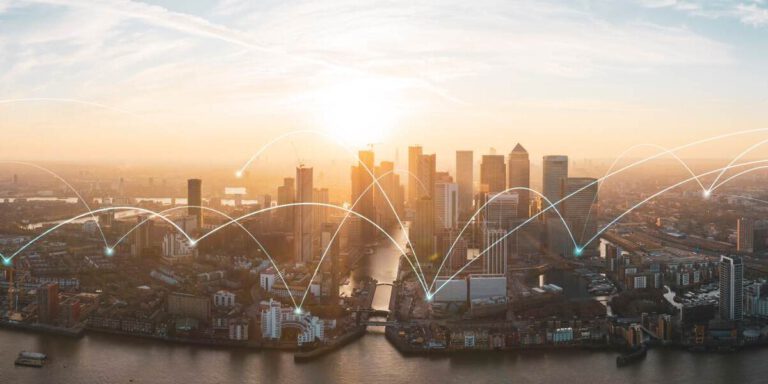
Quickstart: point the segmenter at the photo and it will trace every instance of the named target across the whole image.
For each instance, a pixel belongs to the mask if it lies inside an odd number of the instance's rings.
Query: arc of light
[[[47,168],[34,163],[25,162],[21,161],[0,160],[0,163],[7,163],[26,166],[32,167],[45,172],[57,179],[66,185],[76,196],[82,203],[89,212],[92,211],[90,206],[87,202],[77,190],[66,180],[55,172]],[[104,243],[104,245],[108,247],[108,242],[99,221],[96,216],[92,214],[92,217],[96,223],[98,229]]]
[[[707,189],[686,162],[683,160],[673,152],[665,147],[656,144],[648,143],[640,143],[632,146],[626,149],[618,155],[611,165],[610,165],[605,174],[609,174],[620,160],[628,153],[636,148],[645,147],[649,147],[661,150],[663,154],[667,154],[671,156],[681,164],[695,179],[702,189],[702,192],[706,192]],[[592,206],[591,204],[588,212],[586,222],[591,218]],[[582,240],[585,234],[586,228],[586,224],[582,231],[582,233],[579,239]],[[593,206],[597,198],[597,193],[593,198]]]
[[[635,209],[644,204],[648,201],[668,191],[693,180],[700,177],[716,173],[723,168],[720,168],[696,175],[664,189],[650,196],[620,215],[615,219],[609,223],[586,243],[585,245],[593,241],[609,227]],[[435,293],[442,289],[446,284],[454,278],[476,260],[483,256],[487,251],[523,226],[548,210],[553,206],[551,206],[541,211],[516,227],[512,230],[484,249],[479,255],[468,262],[436,289]],[[731,165],[724,168],[731,168],[755,164],[768,162],[768,160],[758,160],[750,162]],[[759,166],[749,170],[755,170],[764,168],[768,168],[768,166]]]
[[[272,265],[275,269],[278,275],[285,286],[290,298],[294,305],[294,307],[297,307],[296,302],[281,271],[269,253],[260,241],[244,226],[240,222],[234,221],[235,219],[224,212],[213,208],[202,206],[175,206],[159,212],[154,213],[133,227],[120,238],[113,246],[113,248],[125,239],[128,235],[154,217],[164,217],[163,214],[177,210],[192,208],[198,208],[216,213],[232,221],[247,233],[265,254]],[[192,241],[195,243],[201,239],[197,239]]]
[[[445,255],[443,256],[442,261],[429,288],[431,291],[448,257],[452,252],[454,247],[465,231],[469,226],[469,225],[486,206],[499,196],[508,192],[516,190],[522,190],[532,192],[545,200],[550,205],[547,209],[552,208],[557,214],[560,219],[563,223],[575,246],[577,246],[577,243],[567,223],[561,213],[551,202],[548,198],[538,191],[525,187],[511,187],[494,195],[480,207],[475,212],[467,222],[457,236]]]
[[[751,172],[751,171],[766,168],[768,168],[768,167],[762,166],[764,167],[757,167],[743,171],[740,172],[727,178],[712,189],[711,192],[713,192],[718,188],[725,184],[731,180],[736,178],[744,174]]]
[[[297,206],[313,206],[326,207],[344,211],[354,215],[364,220],[372,225],[385,235],[397,248],[401,253],[402,255],[407,255],[405,251],[395,239],[379,225],[369,218],[353,210],[339,206],[330,204],[314,202],[297,202],[264,208],[260,210],[252,212],[236,218],[213,229],[197,239],[197,241],[200,241],[228,225],[237,222],[244,220],[258,214],[278,209]],[[416,271],[416,267],[407,256],[406,259],[414,271]],[[427,291],[426,290],[426,286],[422,287]]]
[[[768,142],[768,139],[757,142],[743,151],[729,162],[729,166],[733,164],[742,157],[756,148]],[[713,191],[719,185],[716,185],[719,179],[723,176],[727,169],[723,169],[718,174],[710,186],[709,191]]]
[[[323,252],[312,276],[310,282],[314,280],[315,276],[318,274],[320,267],[337,236],[348,218],[350,214],[346,213],[343,219],[337,227],[328,244]],[[353,210],[361,200],[364,195],[375,185],[372,181],[349,208]],[[411,171],[395,169],[396,170],[388,171],[378,177],[377,181],[391,174],[403,171],[412,174]],[[303,304],[308,294],[311,283],[305,291],[299,306],[300,308]],[[416,275],[423,287],[426,287],[425,277]],[[419,182],[423,190],[426,190],[422,182],[415,176],[414,176]]]
[[[155,213],[155,212],[147,209],[136,207],[130,207],[123,206],[119,207],[107,207],[89,211],[66,220],[50,228],[31,240],[15,251],[12,255],[7,257],[3,256],[2,257],[6,262],[12,259],[27,248],[36,242],[57,229],[78,219],[97,213],[115,210],[136,210],[148,213]],[[169,219],[163,216],[158,216],[168,222],[183,234],[190,242],[194,243],[196,241],[190,237],[175,223]]]
[[[403,231],[405,231],[405,227],[394,206],[389,198],[384,191],[383,187],[378,182],[372,170],[367,167],[352,149],[329,133],[316,130],[297,130],[282,134],[272,140],[263,146],[236,172],[236,176],[241,176],[246,168],[263,152],[278,141],[290,136],[298,134],[314,134],[325,138],[337,144],[342,148],[346,150],[368,174],[374,182],[379,190],[381,192]],[[413,253],[419,273],[424,274],[419,262],[418,257],[409,236],[405,237]]]

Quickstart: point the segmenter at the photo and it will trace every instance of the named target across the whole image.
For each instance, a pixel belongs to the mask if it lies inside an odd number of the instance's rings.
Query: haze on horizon
[[[406,145],[421,143],[427,153],[438,152],[439,168],[452,169],[454,149],[475,149],[480,155],[492,147],[505,154],[521,141],[537,162],[545,154],[563,153],[576,158],[614,158],[631,145],[649,143],[672,147],[719,134],[768,127],[768,5],[762,1],[720,2],[660,0],[556,2],[552,1],[404,2],[370,3],[350,0],[277,2],[225,1],[120,1],[0,0],[0,128],[3,134],[0,159],[17,160],[128,163],[191,163],[230,164],[235,169],[266,143],[285,132],[317,129],[359,148],[374,142],[379,158],[406,160]],[[311,135],[297,136],[276,145],[265,160],[271,162],[350,161],[333,144]],[[768,135],[760,133],[693,148],[680,154],[689,158],[729,158]]]

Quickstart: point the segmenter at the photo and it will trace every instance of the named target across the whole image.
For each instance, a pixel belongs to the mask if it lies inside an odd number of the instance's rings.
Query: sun
[[[401,114],[396,105],[397,92],[386,86],[381,82],[366,80],[351,80],[325,88],[317,94],[318,110],[318,120],[323,130],[329,133],[338,140],[355,147],[362,147],[366,145],[382,142],[389,136],[396,125]]]

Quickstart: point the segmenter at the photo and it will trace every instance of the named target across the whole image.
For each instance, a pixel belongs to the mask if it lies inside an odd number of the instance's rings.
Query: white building
[[[272,288],[275,283],[277,276],[276,270],[274,268],[270,267],[260,273],[260,286],[264,291],[271,292]]]
[[[316,316],[312,316],[309,312],[295,312],[293,308],[287,307],[282,307],[281,303],[270,299],[270,302],[264,301],[261,302],[261,322],[262,338],[270,340],[279,340],[282,334],[282,327],[289,327],[298,329],[297,342],[299,346],[319,340],[323,341],[325,332],[325,322]]]
[[[223,290],[219,290],[214,294],[213,298],[215,306],[220,307],[235,307],[235,301],[236,295],[231,292]]]
[[[249,339],[249,318],[243,318],[241,319],[231,319],[228,324],[229,332],[229,340],[245,341]]]
[[[195,248],[190,244],[188,239],[180,234],[176,233],[168,233],[163,237],[162,248],[162,255],[164,260],[170,263],[173,263],[190,259],[194,256]]]

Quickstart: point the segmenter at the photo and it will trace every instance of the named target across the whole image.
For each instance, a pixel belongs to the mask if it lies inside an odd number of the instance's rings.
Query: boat
[[[647,354],[647,346],[643,344],[640,348],[634,349],[627,353],[621,355],[616,358],[616,363],[618,367],[622,367],[645,358]]]
[[[34,352],[21,351],[15,361],[15,365],[31,367],[42,367],[47,359],[47,355],[42,353]]]

